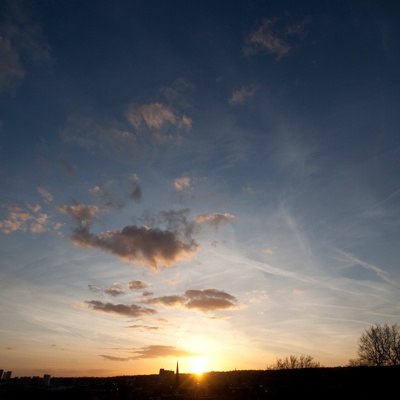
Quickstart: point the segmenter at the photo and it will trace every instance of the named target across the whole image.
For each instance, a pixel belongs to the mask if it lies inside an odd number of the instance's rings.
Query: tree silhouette
[[[379,366],[400,365],[400,329],[397,324],[390,326],[387,324],[381,325],[377,323],[364,331],[358,341],[358,359],[354,360],[350,360],[350,365]]]
[[[268,369],[277,370],[290,369],[313,368],[320,368],[321,366],[319,362],[314,361],[313,356],[303,354],[299,356],[295,355],[290,355],[283,358],[277,358],[275,363],[268,367]]]

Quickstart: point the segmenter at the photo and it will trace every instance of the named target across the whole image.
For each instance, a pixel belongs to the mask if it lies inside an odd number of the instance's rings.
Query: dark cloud
[[[143,303],[155,305],[160,305],[166,307],[180,307],[190,309],[195,309],[202,312],[207,312],[216,310],[237,308],[237,299],[233,296],[225,292],[214,289],[203,289],[201,290],[187,290],[184,295],[179,295],[165,296],[143,300]]]
[[[125,291],[123,285],[117,282],[118,283],[115,283],[111,286],[107,288],[102,287],[89,284],[88,289],[94,293],[105,293],[114,297],[120,296],[121,295],[125,293]]]
[[[160,212],[160,217],[162,222],[166,224],[167,229],[176,232],[180,232],[184,237],[188,238],[192,236],[194,226],[193,222],[188,220],[189,209],[185,209],[164,211]]]
[[[136,281],[130,281],[128,284],[130,290],[141,290],[146,288],[150,285],[147,282],[140,280]]]
[[[142,190],[140,185],[138,176],[135,174],[130,177],[128,193],[129,198],[130,198],[136,202],[140,202],[142,199]]]
[[[89,290],[95,293],[99,293],[103,292],[103,288],[101,288],[101,287],[90,284],[89,283],[88,288]]]
[[[74,244],[82,247],[91,248],[95,248],[109,252],[128,262],[134,262],[146,265],[157,271],[159,265],[170,266],[178,261],[190,258],[197,251],[198,245],[194,240],[190,239],[185,242],[180,239],[177,234],[171,231],[132,225],[124,227],[121,231],[106,231],[99,235],[91,233],[85,228],[79,228],[74,231],[71,237]]]
[[[110,314],[116,314],[124,316],[131,317],[135,318],[147,315],[151,315],[156,313],[156,310],[149,308],[145,308],[134,304],[128,305],[124,304],[120,304],[104,303],[100,301],[93,300],[91,301],[86,301],[89,307],[96,311],[98,311]]]
[[[121,284],[117,283],[112,286],[108,288],[105,289],[104,292],[114,297],[120,296],[121,295],[125,293],[125,291]]]
[[[185,306],[190,309],[195,309],[206,312],[208,311],[222,309],[236,308],[237,301],[235,297],[225,292],[214,289],[206,289],[202,290],[188,290],[185,292],[185,296],[188,300]]]
[[[124,201],[116,196],[115,191],[112,187],[112,182],[107,182],[101,186],[97,185],[92,188],[91,191],[96,197],[102,207],[105,208],[122,209],[125,205]]]
[[[62,205],[58,207],[59,211],[72,217],[75,223],[80,227],[90,227],[97,216],[99,212],[99,208],[94,205],[85,205],[77,204],[75,205]]]

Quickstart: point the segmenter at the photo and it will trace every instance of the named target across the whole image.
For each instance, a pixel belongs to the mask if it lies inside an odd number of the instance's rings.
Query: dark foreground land
[[[393,367],[347,367],[282,370],[210,372],[199,377],[191,374],[179,374],[178,380],[173,371],[168,377],[157,375],[126,376],[107,378],[52,378],[49,384],[45,385],[42,378],[36,377],[16,378],[0,381],[0,400],[25,399],[64,400],[68,399],[77,400],[180,400],[203,399],[215,400],[236,399],[294,399],[298,398],[315,399],[372,399],[397,398],[399,392],[400,374],[400,366]]]

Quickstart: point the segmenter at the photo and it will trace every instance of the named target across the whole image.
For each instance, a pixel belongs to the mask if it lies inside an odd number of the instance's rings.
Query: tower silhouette
[[[178,360],[177,362],[176,369],[175,382],[175,386],[176,394],[179,394],[179,369]]]

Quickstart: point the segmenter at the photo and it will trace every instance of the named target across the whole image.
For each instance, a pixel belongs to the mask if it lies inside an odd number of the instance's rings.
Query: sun
[[[191,372],[198,375],[202,375],[203,373],[207,371],[207,367],[208,363],[207,359],[204,357],[196,357],[191,359]]]

